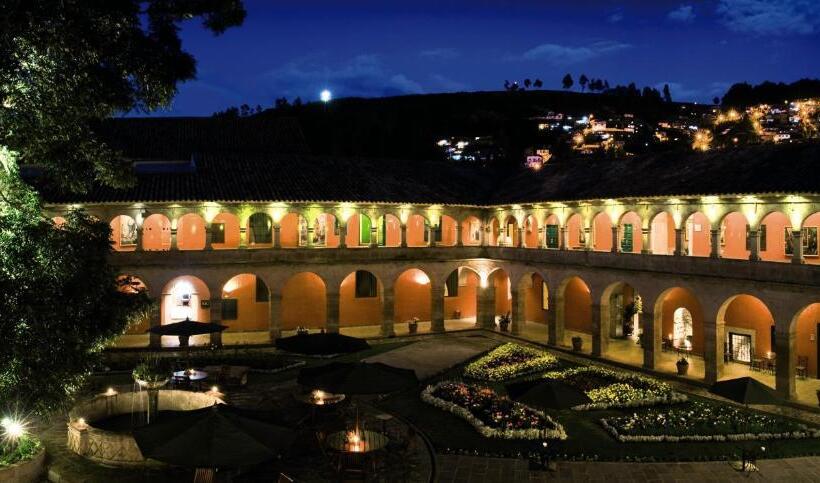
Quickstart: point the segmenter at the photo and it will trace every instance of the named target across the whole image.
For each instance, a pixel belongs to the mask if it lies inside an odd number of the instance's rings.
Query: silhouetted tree
[[[295,107],[297,107],[302,106],[303,102],[300,97],[297,96],[293,101],[292,105]]]
[[[574,83],[572,76],[568,73],[563,77],[562,82],[562,87],[565,89],[571,89]]]
[[[714,97],[712,101],[714,105],[719,105],[720,103],[720,98],[716,96],[717,97]]]
[[[668,84],[664,84],[663,91],[663,98],[665,102],[672,102],[672,99],[670,89]]]
[[[533,83],[533,87],[537,89],[539,89],[543,87],[543,83],[541,79],[537,78]]]
[[[504,83],[504,89],[509,91],[511,86],[510,82],[509,80],[505,80]]]
[[[605,79],[604,84],[604,90],[608,90],[610,89],[610,85],[607,79],[606,81]]]
[[[524,81],[524,84],[525,88],[530,88],[532,84],[531,80],[528,78],[527,77]]]
[[[277,98],[275,101],[275,107],[276,109],[280,109],[288,107],[289,105],[287,98],[283,97],[281,98]]]
[[[581,87],[582,92],[584,91],[588,82],[588,78],[585,74],[581,74],[579,78],[579,84]]]

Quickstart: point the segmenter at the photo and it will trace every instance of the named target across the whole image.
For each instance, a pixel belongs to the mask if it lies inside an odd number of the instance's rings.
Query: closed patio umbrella
[[[191,321],[188,317],[184,321],[163,325],[151,327],[146,331],[155,334],[169,336],[179,336],[180,347],[187,347],[189,336],[207,334],[223,331],[229,327],[220,324]]]
[[[214,406],[198,410],[181,412],[177,417],[167,423],[140,427],[133,430],[133,436],[144,457],[175,465],[197,468],[232,468],[257,464],[272,459],[284,450],[290,447],[295,438],[295,433],[289,429],[248,417],[246,412],[224,404],[215,404]]]
[[[557,409],[568,409],[580,405],[590,403],[591,399],[582,391],[557,380],[552,379],[525,381],[505,385],[511,399],[530,406]]]
[[[389,393],[417,385],[419,380],[413,370],[399,368],[380,363],[370,363],[362,362],[346,363],[336,362],[324,365],[300,370],[297,381],[301,385],[338,394],[350,394],[354,395],[381,394]]]
[[[742,404],[777,404],[782,400],[771,388],[750,377],[739,378],[716,382],[708,389],[712,393]]]
[[[370,348],[369,344],[363,339],[343,335],[336,333],[316,333],[310,334],[298,335],[277,339],[275,343],[276,347],[289,352],[312,355],[326,355],[356,352]]]

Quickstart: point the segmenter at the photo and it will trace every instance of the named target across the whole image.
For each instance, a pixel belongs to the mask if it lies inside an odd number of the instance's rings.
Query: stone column
[[[339,318],[340,306],[340,294],[337,292],[328,292],[326,294],[326,305],[327,303],[326,311],[327,315],[326,326],[326,331],[329,333],[338,333],[340,324]]]
[[[278,224],[274,224],[273,229],[273,248],[278,249],[282,248],[281,247],[281,226]]]
[[[401,235],[400,246],[405,249],[408,245],[407,244],[407,228],[406,224],[402,223],[401,226]]]
[[[312,227],[308,227],[306,236],[306,240],[304,242],[304,246],[308,248],[309,248],[313,247],[314,243],[313,242],[314,228]]]
[[[601,304],[592,303],[591,306],[592,343],[592,348],[591,352],[593,356],[599,357],[603,357],[606,353],[608,345],[609,335],[608,327],[601,314]]]
[[[565,226],[561,226],[559,229],[559,245],[558,250],[568,250],[569,245],[567,235],[567,230]]]
[[[372,225],[371,227],[370,236],[370,245],[369,243],[370,248],[376,248],[379,246],[378,241],[378,229],[377,227]]]
[[[515,247],[522,248],[526,247],[525,240],[524,241],[525,235],[525,229],[523,226],[518,228],[518,242]]]
[[[340,224],[339,231],[339,235],[340,239],[338,247],[341,249],[343,249],[347,248],[346,242],[347,230],[346,224]]]
[[[492,230],[491,225],[482,224],[480,228],[480,236],[481,234],[480,246],[484,247],[489,246],[489,240],[492,235]],[[489,229],[491,231],[486,231]]]
[[[477,290],[478,301],[477,302],[477,327],[493,330],[495,323],[495,288],[493,285],[491,280],[488,280],[486,287],[479,286]]]
[[[149,319],[149,327],[157,327],[161,325],[160,312],[160,306],[162,302],[162,297],[160,297],[158,302],[152,306],[148,315]],[[149,347],[153,349],[154,348],[161,348],[161,336],[157,334],[149,333]]]
[[[463,245],[463,231],[461,222],[457,221],[455,222],[456,230],[455,234],[456,238],[456,241],[455,246],[460,247],[464,246]]]
[[[136,232],[136,244],[135,251],[143,251],[143,229],[142,225],[141,225],[137,227]]]
[[[212,234],[213,225],[209,223],[209,224],[206,225],[205,242],[205,250],[210,250],[214,249],[212,247],[213,233]]]
[[[591,228],[589,227],[585,227],[584,229],[583,227],[584,239],[583,250],[588,251],[592,250],[593,246],[592,239],[591,233],[592,235]]]
[[[792,232],[792,244],[793,248],[792,263],[795,264],[804,264],[805,262],[803,253],[802,240],[802,230],[797,230]]]
[[[281,328],[281,304],[282,296],[280,292],[271,291],[269,302],[269,329],[270,341],[273,342],[281,336],[282,329]]]
[[[170,250],[176,250],[178,249],[177,236],[177,229],[175,228],[171,228],[170,233]]]
[[[614,225],[611,229],[612,237],[612,241],[611,252],[616,253],[621,252],[621,249],[619,241],[619,227]]]
[[[682,228],[675,228],[675,245],[674,256],[684,256],[683,237],[684,232]]]
[[[651,241],[651,228],[642,228],[641,233],[642,246],[641,253],[644,254],[652,254]]]
[[[444,300],[444,285],[433,285],[431,281],[431,332],[445,332]]]
[[[780,396],[787,399],[792,400],[796,399],[796,383],[795,378],[796,356],[796,333],[793,331],[789,331],[789,322],[784,323],[776,323],[776,379],[775,383],[776,389]]]
[[[716,317],[709,317],[704,322],[704,354],[705,382],[712,384],[718,381],[722,375],[724,362],[725,326],[723,320],[716,324]]]
[[[711,245],[710,258],[720,258],[720,229],[710,229],[710,235]]]
[[[248,246],[249,242],[248,238],[250,233],[247,227],[240,227],[239,242],[240,240],[239,247],[241,249],[246,249]]]
[[[642,343],[644,355],[643,367],[652,370],[656,368],[660,359],[661,351],[661,321],[657,321],[658,326],[656,331],[656,325],[653,312],[643,312],[639,314],[640,324],[642,328]]]
[[[563,344],[564,338],[564,329],[563,324],[558,324],[557,311],[552,303],[550,308],[546,313],[548,329],[548,344],[554,346],[559,346]]]
[[[512,334],[516,335],[520,334],[522,325],[524,323],[525,311],[525,297],[520,294],[518,289],[511,289],[511,320],[510,329]]]
[[[382,307],[383,311],[383,320],[381,330],[382,337],[391,337],[395,336],[395,331],[394,327],[395,321],[395,314],[394,289],[386,287],[382,290],[384,295]]]
[[[749,235],[749,240],[750,252],[749,261],[761,261],[760,252],[760,232],[756,230],[750,230]]]
[[[215,297],[210,300],[210,322],[218,324],[221,323],[222,309],[222,301],[221,297]],[[214,347],[222,347],[222,332],[214,332],[210,334],[210,344]]]

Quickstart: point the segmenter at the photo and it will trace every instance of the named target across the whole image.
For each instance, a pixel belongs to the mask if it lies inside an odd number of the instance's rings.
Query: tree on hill
[[[789,84],[766,81],[760,84],[753,86],[745,82],[733,84],[722,98],[722,106],[727,107],[743,108],[758,104],[775,104],[798,99],[820,97],[820,79],[802,79]]]
[[[533,87],[537,89],[539,89],[543,87],[543,82],[540,78],[536,78],[534,82],[533,83]]]
[[[571,74],[567,73],[563,78],[562,81],[562,85],[563,89],[571,89],[574,84],[573,78],[572,78]]]
[[[672,102],[672,99],[670,89],[668,84],[664,84],[663,91],[663,98],[665,102]]]
[[[588,78],[585,74],[581,74],[581,75],[578,82],[581,87],[582,92],[584,91],[588,82]]]
[[[527,77],[524,81],[524,87],[528,89],[531,87],[532,83],[530,79],[528,78]]]

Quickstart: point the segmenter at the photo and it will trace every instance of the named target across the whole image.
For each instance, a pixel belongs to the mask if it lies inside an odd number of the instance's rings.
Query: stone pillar
[[[347,230],[346,224],[340,224],[339,231],[339,236],[340,238],[338,248],[343,249],[347,248],[346,242]]]
[[[583,227],[584,239],[583,250],[588,251],[592,250],[593,245],[592,240],[592,235],[591,237],[592,232],[590,227],[585,227],[584,229]]]
[[[249,243],[248,236],[249,238],[250,233],[247,227],[240,227],[239,248],[241,249],[245,249],[248,247]]]
[[[379,246],[378,241],[378,230],[377,226],[371,226],[370,239],[370,248],[376,248]]]
[[[210,300],[210,322],[218,324],[221,323],[222,309],[222,301],[221,297],[215,297]],[[210,334],[210,343],[212,347],[222,347],[222,332],[215,332]]]
[[[565,226],[561,226],[559,229],[559,250],[568,250],[569,245],[567,235],[567,230]]]
[[[711,229],[710,232],[711,249],[710,254],[710,258],[720,258],[720,229]]]
[[[640,324],[642,328],[642,344],[644,355],[643,367],[647,369],[653,370],[657,367],[661,354],[661,321],[657,320],[657,328],[653,312],[643,312],[639,314]]]
[[[162,302],[162,297],[160,297],[157,303],[152,306],[148,315],[149,319],[149,327],[157,327],[161,325],[161,317],[160,306]],[[161,336],[157,334],[149,333],[149,348],[155,349],[161,348]]]
[[[682,228],[675,228],[675,245],[674,256],[684,256],[683,236],[684,232]]]
[[[760,232],[756,230],[750,230],[749,235],[749,242],[750,252],[749,261],[761,261],[760,252]]]
[[[273,229],[273,248],[278,249],[282,248],[281,247],[281,226],[278,224],[274,224]]]
[[[492,234],[492,224],[482,224],[480,231],[481,236],[480,245],[484,247],[489,246],[489,241]]]
[[[795,378],[796,356],[796,332],[789,330],[789,323],[776,323],[776,379],[775,383],[776,389],[780,396],[787,399],[792,400],[796,399],[796,383]]]
[[[405,249],[408,245],[407,244],[407,228],[406,224],[402,223],[401,226],[401,235],[400,246]]]
[[[433,285],[431,281],[431,332],[445,332],[444,300],[444,285]]]
[[[455,244],[458,248],[463,246],[463,231],[461,222],[457,221],[455,222],[456,230],[455,234],[456,238],[456,242]]]
[[[488,280],[486,287],[479,286],[477,290],[477,295],[478,299],[477,304],[477,313],[476,322],[477,327],[493,330],[495,323],[495,288],[493,285],[492,280]]]
[[[178,248],[177,235],[177,229],[175,228],[171,228],[170,233],[170,250],[177,250]]]
[[[327,303],[326,311],[327,315],[326,326],[326,331],[329,333],[338,333],[340,324],[339,318],[340,306],[340,294],[337,292],[328,292],[326,294],[326,305]]]
[[[792,263],[795,264],[804,264],[805,262],[803,253],[802,240],[802,230],[797,230],[792,232],[792,244],[793,248]]]
[[[206,225],[205,242],[205,250],[212,250],[212,245],[213,235],[212,231],[213,225],[209,223],[209,224]]]
[[[599,357],[603,357],[606,353],[608,345],[609,336],[609,332],[606,321],[603,318],[601,313],[602,309],[600,304],[593,303],[591,306],[592,343],[592,348],[591,352],[593,356]]]
[[[395,314],[394,289],[385,287],[383,290],[384,297],[382,306],[383,314],[381,332],[382,337],[391,337],[395,336],[395,331],[394,327],[395,321]]]
[[[314,243],[313,242],[314,228],[312,227],[308,227],[306,236],[306,240],[304,240],[304,246],[309,248],[313,247]]]
[[[519,289],[511,289],[511,320],[510,329],[512,334],[516,335],[520,334],[522,326],[525,321],[525,296],[519,293]]]
[[[281,336],[282,329],[281,328],[281,302],[282,296],[280,292],[271,291],[269,302],[269,329],[270,341],[273,342]]]
[[[559,346],[563,344],[564,338],[564,329],[563,324],[558,324],[557,312],[554,305],[552,303],[550,308],[546,313],[548,329],[548,344],[554,346]]]
[[[135,251],[142,251],[144,250],[143,245],[143,229],[142,225],[141,225],[137,227],[136,232],[136,244]]]
[[[719,380],[723,373],[724,357],[725,331],[725,325],[723,321],[715,323],[716,317],[709,317],[704,322],[704,353],[705,383],[712,384]]]
[[[641,253],[644,254],[652,254],[651,243],[651,228],[642,228],[641,233],[642,246]]]
[[[619,227],[614,225],[611,229],[612,237],[612,241],[611,252],[616,253],[621,252],[621,249],[619,241]]]
[[[515,247],[522,248],[526,247],[525,240],[524,241],[525,235],[525,229],[523,226],[518,228],[518,241]]]

